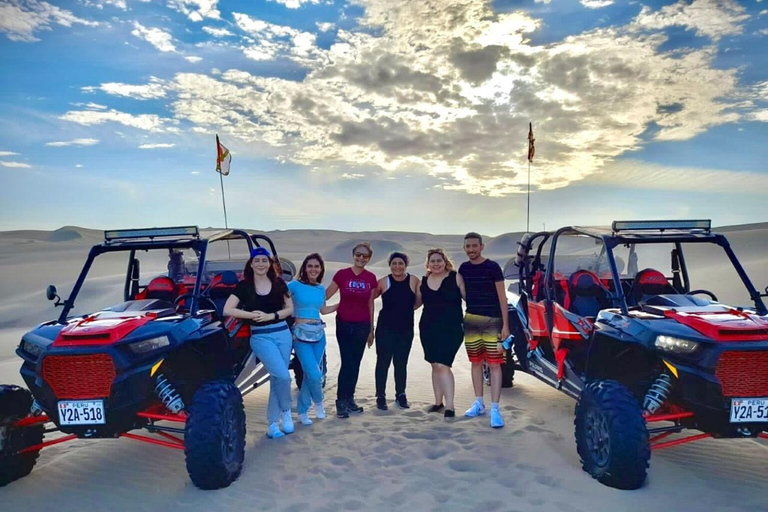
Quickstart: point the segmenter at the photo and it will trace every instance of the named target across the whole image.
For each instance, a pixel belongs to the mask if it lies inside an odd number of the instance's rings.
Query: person
[[[503,273],[497,262],[481,256],[484,248],[481,235],[471,231],[464,236],[464,250],[470,260],[460,265],[459,274],[463,277],[466,288],[466,313],[464,318],[465,344],[469,359],[472,365],[472,380],[476,399],[470,408],[466,411],[465,416],[474,417],[485,414],[486,410],[483,399],[483,373],[482,362],[486,361],[490,369],[492,401],[490,415],[490,427],[495,428],[503,427],[504,423],[499,408],[502,380],[501,366],[504,362],[504,354],[502,343],[509,335],[508,312]]]
[[[378,281],[377,294],[382,298],[382,308],[379,313],[375,334],[377,358],[375,374],[377,409],[387,410],[386,385],[390,364],[394,363],[395,389],[396,402],[401,409],[410,408],[406,395],[407,364],[414,335],[414,309],[419,282],[418,278],[406,272],[409,260],[407,255],[401,252],[393,252],[388,259],[391,274]]]
[[[340,299],[337,311],[336,324],[336,332],[341,360],[341,366],[338,377],[336,406],[337,417],[348,418],[350,412],[361,413],[364,409],[355,403],[354,396],[361,362],[366,344],[372,347],[374,334],[373,315],[374,302],[377,283],[376,276],[365,268],[373,253],[370,243],[362,241],[353,247],[353,266],[337,271],[326,291],[326,300],[330,299],[336,292],[340,290]]]
[[[428,412],[438,412],[444,408],[444,417],[455,417],[454,395],[455,391],[455,382],[451,367],[463,340],[462,315],[462,299],[464,295],[464,283],[461,276],[455,272],[452,262],[442,249],[437,248],[428,250],[426,263],[427,274],[421,281],[416,303],[423,303],[423,310],[419,325],[421,342],[423,347],[425,360],[432,365],[432,380],[435,402]]]
[[[325,272],[324,262],[320,254],[314,253],[307,256],[302,263],[296,280],[290,281],[287,286],[291,294],[294,308],[294,350],[304,372],[304,377],[297,398],[298,419],[305,425],[311,425],[312,421],[308,415],[310,404],[314,402],[316,418],[321,419],[326,417],[323,401],[322,376],[322,361],[326,346],[326,339],[321,314],[328,314],[336,311],[338,305],[326,306],[325,287],[322,283]]]
[[[251,327],[250,345],[254,354],[264,365],[270,375],[270,392],[267,410],[268,429],[266,434],[270,438],[279,438],[294,431],[294,425],[291,415],[291,380],[288,367],[292,344],[292,337],[285,319],[293,314],[293,305],[286,284],[274,271],[271,254],[267,249],[259,247],[252,250],[243,272],[244,278],[237,284],[233,293],[226,301],[223,311],[224,315],[245,320]],[[282,422],[282,431],[279,423]]]

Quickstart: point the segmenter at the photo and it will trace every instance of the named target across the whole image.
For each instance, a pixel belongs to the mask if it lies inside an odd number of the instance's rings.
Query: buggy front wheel
[[[229,486],[240,474],[244,458],[245,436],[245,416],[242,397],[238,389],[232,382],[225,380],[206,382],[197,390],[187,411],[188,415],[185,428],[185,450],[187,470],[193,483],[201,489],[216,489]]]
[[[577,448],[583,467],[591,476],[607,486],[627,490],[640,488],[645,481],[650,458],[650,447],[647,429],[639,403],[633,394],[619,382],[611,380],[597,380],[586,384],[576,405],[575,412],[575,433]]]

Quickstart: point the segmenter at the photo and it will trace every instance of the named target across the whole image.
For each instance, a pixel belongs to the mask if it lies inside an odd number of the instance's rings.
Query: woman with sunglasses
[[[454,399],[455,391],[455,382],[451,367],[457,352],[464,342],[462,300],[465,295],[464,283],[461,275],[456,272],[451,261],[442,249],[437,248],[428,250],[426,266],[428,274],[422,279],[417,300],[424,305],[419,327],[425,360],[432,365],[432,379],[435,401],[428,412],[438,412],[444,408],[444,417],[455,417]]]
[[[373,253],[370,243],[362,242],[355,245],[352,251],[353,257],[353,266],[337,271],[326,291],[326,300],[330,299],[336,292],[340,290],[340,299],[337,311],[336,324],[336,332],[341,360],[341,366],[338,379],[336,408],[338,418],[348,418],[350,412],[362,413],[364,409],[356,404],[354,397],[361,362],[366,344],[370,347],[373,343],[374,330],[373,321],[374,300],[376,296],[377,282],[376,276],[365,268]]]
[[[251,327],[250,345],[254,354],[264,365],[270,375],[270,393],[267,410],[268,429],[266,434],[270,438],[278,438],[294,432],[294,425],[291,415],[291,379],[288,367],[292,344],[292,337],[285,319],[293,314],[293,305],[286,284],[275,272],[271,255],[267,249],[259,247],[252,250],[250,257],[244,268],[244,279],[238,283],[232,295],[227,299],[223,311],[224,315],[245,320]],[[282,420],[282,431],[279,425]]]
[[[312,421],[308,415],[309,406],[314,402],[316,419],[326,418],[323,402],[322,375],[322,362],[326,347],[325,326],[321,319],[321,314],[328,314],[336,311],[338,305],[326,306],[325,287],[322,283],[325,271],[324,261],[318,253],[312,253],[305,258],[299,270],[297,279],[288,283],[294,307],[295,322],[293,326],[294,342],[294,349],[304,372],[304,376],[297,400],[297,410],[299,419],[303,425],[311,425]]]

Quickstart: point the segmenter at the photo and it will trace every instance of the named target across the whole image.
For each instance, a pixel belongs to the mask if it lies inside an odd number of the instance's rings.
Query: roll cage
[[[61,324],[65,323],[95,259],[102,254],[116,252],[129,252],[124,291],[124,300],[128,301],[138,293],[139,279],[139,261],[136,257],[136,252],[163,249],[168,249],[170,258],[175,251],[187,249],[193,250],[198,258],[194,287],[191,292],[189,312],[192,316],[197,315],[203,284],[207,253],[210,244],[222,241],[245,240],[249,252],[255,247],[260,247],[264,244],[268,245],[273,257],[278,257],[274,244],[268,236],[259,234],[250,234],[243,230],[231,229],[217,232],[203,237],[196,226],[187,226],[174,228],[154,228],[130,230],[117,230],[105,231],[105,241],[101,244],[93,246],[68,298],[61,302],[63,309],[57,321]]]
[[[519,279],[518,283],[520,296],[528,300],[532,295],[534,276],[539,271],[545,272],[542,284],[545,300],[555,301],[555,261],[558,242],[562,236],[581,235],[593,238],[602,245],[600,257],[605,257],[613,280],[617,285],[608,290],[607,297],[611,304],[621,309],[623,314],[628,314],[627,298],[623,286],[617,284],[622,282],[613,253],[614,248],[625,244],[631,246],[639,244],[673,244],[675,248],[672,255],[673,286],[686,293],[690,291],[690,283],[682,247],[682,243],[708,243],[721,246],[748,291],[758,314],[767,315],[768,311],[761,298],[761,294],[753,285],[724,235],[711,232],[709,228],[675,229],[618,229],[615,221],[612,227],[586,227],[574,226],[564,227],[556,231],[545,231],[525,235],[520,242],[515,262],[519,269]],[[551,238],[551,243],[546,263],[542,263],[542,251]]]

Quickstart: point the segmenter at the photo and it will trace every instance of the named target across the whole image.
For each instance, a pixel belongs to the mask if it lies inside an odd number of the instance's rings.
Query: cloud
[[[315,44],[317,38],[314,34],[306,32],[287,26],[274,24],[240,13],[233,13],[236,23],[240,29],[246,32],[255,39],[254,44],[244,48],[243,53],[250,59],[258,61],[274,60],[279,56],[284,56],[308,66],[316,64],[318,59],[322,59],[324,54]]]
[[[184,57],[187,61],[194,64],[195,63],[201,62],[203,59],[202,57],[196,56],[187,56],[185,57]]]
[[[201,22],[204,18],[216,19],[220,19],[220,13],[217,9],[218,0],[168,0],[168,6],[186,15],[192,22]]]
[[[176,49],[172,42],[172,35],[164,30],[157,28],[148,28],[137,22],[133,21],[134,29],[131,34],[146,41],[162,52],[176,52]]]
[[[51,25],[58,25],[70,27],[74,24],[79,24],[87,26],[98,26],[99,23],[86,20],[79,18],[69,11],[43,1],[33,0],[6,0],[0,4],[0,32],[4,32],[11,41],[34,42],[40,40],[33,34],[37,31],[52,30]]]
[[[708,37],[716,41],[724,36],[741,34],[743,30],[743,24],[750,17],[745,12],[745,8],[732,0],[695,0],[690,3],[685,0],[680,0],[675,4],[663,7],[658,11],[653,11],[649,6],[644,6],[632,25],[635,30],[657,30],[675,26],[681,26],[689,30],[695,31],[696,35]]]
[[[131,127],[152,132],[156,132],[169,131],[166,126],[170,120],[161,118],[154,114],[146,114],[134,115],[112,109],[106,112],[98,111],[69,111],[59,117],[59,119],[87,126],[98,125],[108,122],[116,122]]]
[[[345,179],[360,179],[365,177],[365,175],[364,174],[356,173],[344,173],[340,175],[340,178]]]
[[[177,120],[192,123],[198,131],[226,133],[288,161],[309,166],[320,164],[338,175],[381,169],[391,172],[429,173],[446,189],[498,196],[526,191],[526,137],[529,120],[533,120],[538,145],[532,184],[539,189],[555,189],[589,176],[620,156],[639,149],[649,140],[687,140],[717,125],[745,120],[757,106],[749,104],[738,84],[738,70],[714,65],[719,51],[715,46],[666,50],[667,36],[657,28],[639,31],[636,19],[625,26],[596,29],[539,47],[529,41],[542,22],[522,12],[494,13],[490,1],[451,0],[449,5],[420,2],[390,3],[377,0],[359,0],[364,8],[360,31],[339,30],[335,43],[327,50],[319,48],[299,30],[234,13],[235,22],[257,42],[244,51],[259,59],[291,58],[307,66],[307,75],[300,81],[258,76],[234,68],[215,76],[180,72],[169,84],[175,96],[171,107]],[[300,58],[299,47],[312,58]]]
[[[18,153],[9,151],[0,151],[0,157],[14,156],[18,155]]]
[[[0,161],[0,166],[6,167],[9,168],[29,168],[33,167],[31,165],[26,163],[16,162]]]
[[[140,149],[151,149],[170,148],[175,147],[175,143],[156,143],[152,144],[143,144],[137,147]]]
[[[205,32],[215,37],[227,37],[234,36],[234,34],[228,30],[224,28],[217,28],[205,26],[201,28]]]
[[[757,172],[738,172],[714,169],[664,166],[629,159],[612,163],[590,177],[586,183],[607,186],[628,187],[639,189],[711,193],[716,194],[746,194],[763,195],[768,188],[768,174]]]
[[[585,7],[591,9],[596,9],[612,5],[614,2],[614,0],[580,0],[580,3]]]
[[[126,0],[85,0],[84,5],[91,7],[95,7],[99,9],[103,9],[105,5],[111,5],[115,7],[123,10],[127,10]]]
[[[99,90],[108,94],[142,100],[162,98],[166,96],[166,82],[155,77],[150,77],[149,83],[145,85],[134,85],[114,82],[104,83],[98,86],[88,86],[81,88],[85,92],[91,93]]]
[[[81,168],[84,166],[81,164],[75,164],[75,168]]]
[[[268,0],[279,4],[283,4],[287,8],[292,9],[296,9],[300,8],[304,4],[319,4],[321,0]]]
[[[327,32],[335,29],[336,25],[334,23],[328,22],[316,22],[316,25],[321,32]]]
[[[91,146],[99,143],[99,139],[87,138],[81,138],[79,139],[74,139],[69,141],[65,141],[49,142],[45,144],[46,146],[55,147],[80,146]]]

